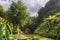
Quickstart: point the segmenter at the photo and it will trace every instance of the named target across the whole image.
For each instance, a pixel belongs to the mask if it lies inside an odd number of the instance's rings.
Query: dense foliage
[[[53,38],[58,40],[58,37],[60,40],[60,12],[53,15],[51,15],[47,18],[44,18],[43,23],[39,26],[35,32],[36,33],[42,36]]]
[[[9,40],[13,39],[12,28],[12,24],[8,22],[6,22],[8,21],[0,17],[0,40]]]
[[[42,7],[38,12],[38,18],[37,16],[38,20],[37,23],[38,21],[39,25],[38,27],[35,31],[35,33],[39,34],[39,35],[47,37],[57,39],[55,40],[59,40],[60,39],[59,35],[60,37],[60,30],[59,32],[60,28],[59,30],[60,26],[60,12],[59,14],[60,10],[60,0],[51,0],[46,3],[45,7]]]
[[[10,21],[13,25],[14,29],[12,30],[16,30],[17,29],[17,25],[22,31],[24,29],[22,29],[25,24],[26,24],[29,19],[29,15],[27,11],[27,9],[21,1],[19,1],[16,3],[13,2],[10,7],[6,14],[7,16],[7,20]]]
[[[10,8],[8,10],[5,11],[2,6],[0,5],[0,40],[13,40],[13,39],[16,35],[13,34],[17,34],[17,36],[22,36],[20,35],[21,32],[23,34],[23,32],[27,34],[34,34],[34,33],[40,35],[39,38],[40,38],[40,36],[49,37],[49,38],[53,38],[53,39],[59,40],[60,39],[60,1],[59,0],[50,0],[49,2],[47,2],[47,4],[45,5],[45,7],[40,8],[40,10],[38,11],[38,16],[37,17],[30,17],[29,12],[27,10],[26,6],[20,0],[18,2],[15,3],[15,2],[12,2],[12,4],[10,5]],[[29,35],[29,36],[31,36]],[[38,37],[38,36],[36,38]],[[40,39],[39,40],[40,40]]]
[[[28,19],[28,13],[25,6],[23,5],[25,4],[23,4],[19,1],[16,3],[13,2],[11,5],[11,6],[7,12],[7,17],[8,15],[7,19],[13,23],[14,25],[18,25],[18,24],[22,25],[26,25],[25,24]]]
[[[0,40],[9,40],[13,39],[14,34],[22,33],[21,32],[22,29],[23,31],[22,27],[23,29],[25,24],[26,26],[26,24],[29,19],[29,12],[28,14],[27,9],[24,4],[20,1],[16,2],[18,3],[12,2],[12,3],[9,9],[5,11],[4,10],[2,6],[0,6],[0,31],[1,29],[0,33],[1,37],[0,35]]]

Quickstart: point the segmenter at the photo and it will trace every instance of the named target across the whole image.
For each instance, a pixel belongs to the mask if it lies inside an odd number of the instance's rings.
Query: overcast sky
[[[37,15],[37,11],[42,7],[44,7],[47,2],[48,1],[50,0],[22,0],[22,2],[26,5],[28,10],[31,14],[31,16],[36,16]],[[0,4],[5,8],[3,9],[8,9],[9,5],[11,4],[11,0],[0,0]],[[15,0],[13,1],[18,1],[16,0]]]

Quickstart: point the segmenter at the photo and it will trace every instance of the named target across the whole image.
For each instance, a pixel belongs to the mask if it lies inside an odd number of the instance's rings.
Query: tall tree
[[[29,14],[28,14],[26,6],[20,1],[16,2],[18,3],[13,2],[8,10],[6,16],[7,14],[7,18],[14,26],[14,28],[16,28],[18,24],[22,29],[21,25],[22,26],[26,24],[29,17]]]
[[[0,4],[0,17],[2,17],[3,19],[4,13],[3,15],[4,10],[2,6]]]

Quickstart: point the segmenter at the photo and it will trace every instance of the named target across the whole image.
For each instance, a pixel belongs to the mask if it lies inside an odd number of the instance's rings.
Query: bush
[[[56,39],[57,37],[59,40],[60,36],[59,38],[60,34],[60,12],[58,13],[53,14],[55,15],[51,15],[47,18],[44,18],[43,23],[41,23],[41,25],[38,25],[40,26],[36,29],[35,33],[39,34],[39,35],[47,37]]]

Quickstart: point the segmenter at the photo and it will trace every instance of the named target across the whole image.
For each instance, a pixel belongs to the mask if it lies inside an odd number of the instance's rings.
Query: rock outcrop
[[[51,0],[48,2],[47,3],[45,6],[46,9],[48,10],[52,10],[55,6],[57,4],[60,2],[60,0]]]
[[[46,15],[50,15],[51,13],[51,15],[57,12],[60,12],[60,0],[51,0],[47,2],[44,8],[43,6],[38,12],[39,16],[40,19],[42,15],[42,17],[46,17],[44,16],[49,17]]]

